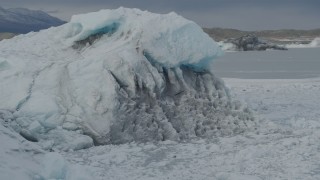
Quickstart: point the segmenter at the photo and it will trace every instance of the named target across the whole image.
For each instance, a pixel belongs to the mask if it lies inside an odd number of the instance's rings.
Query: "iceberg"
[[[310,46],[313,47],[320,47],[320,37],[315,38],[311,43],[310,41]]]
[[[118,144],[135,141],[139,142],[172,140],[177,141],[182,141],[197,137],[208,138],[219,135],[230,135],[244,132],[254,126],[254,118],[249,110],[231,99],[227,89],[222,80],[214,76],[208,67],[211,62],[222,54],[219,45],[206,35],[198,25],[174,13],[164,14],[156,14],[136,9],[119,8],[114,10],[103,10],[91,13],[73,16],[69,23],[38,32],[18,36],[12,39],[0,42],[0,62],[2,66],[0,70],[0,121],[4,122],[28,140],[37,142],[45,149],[76,150],[102,144]]]
[[[308,44],[287,44],[286,47],[289,48],[315,48],[320,47],[320,37],[318,37],[314,39]]]
[[[223,51],[227,52],[230,51],[228,52],[236,51],[237,48],[236,47],[233,43],[228,43],[223,41],[219,41],[218,43],[220,47]]]

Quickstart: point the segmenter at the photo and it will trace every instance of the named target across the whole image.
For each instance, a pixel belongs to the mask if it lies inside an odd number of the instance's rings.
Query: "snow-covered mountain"
[[[92,146],[94,141],[97,144],[116,144],[136,141],[141,142],[171,140],[179,141],[197,137],[211,137],[217,135],[228,135],[240,133],[253,126],[254,122],[250,112],[239,104],[232,101],[223,82],[212,74],[208,68],[208,64],[223,52],[218,45],[194,23],[174,13],[162,15],[134,9],[120,8],[116,10],[107,10],[81,15],[73,16],[70,23],[36,33],[32,33],[18,36],[8,41],[0,43],[0,86],[0,107],[2,120],[30,141],[39,141],[44,148],[79,149]]]
[[[27,33],[31,31],[38,31],[42,29],[46,29],[53,26],[58,26],[64,24],[65,22],[57,18],[53,17],[42,11],[36,11],[22,8],[18,8],[6,9],[0,7],[0,32],[24,33]]]

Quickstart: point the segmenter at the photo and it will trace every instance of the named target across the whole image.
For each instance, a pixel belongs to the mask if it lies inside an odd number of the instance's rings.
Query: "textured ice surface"
[[[269,80],[261,79],[257,80],[227,79],[226,84],[231,88],[231,92],[246,103],[262,117],[257,131],[243,133],[235,136],[217,137],[206,139],[197,139],[182,143],[167,141],[155,143],[127,143],[119,145],[104,145],[76,151],[60,152],[64,160],[55,153],[47,154],[34,143],[27,141],[16,133],[0,125],[0,179],[7,179],[40,180],[46,179],[45,172],[56,172],[60,168],[53,166],[45,160],[52,158],[51,162],[65,162],[66,180],[126,180],[130,179],[153,180],[162,180],[173,179],[182,180],[205,179],[224,180],[253,179],[261,180],[270,179],[311,180],[320,179],[320,174],[318,173],[320,158],[319,148],[320,130],[319,111],[320,79],[280,80]]]
[[[161,15],[135,9],[120,8],[115,10],[104,10],[84,15],[73,16],[71,22],[62,26],[35,33],[18,36],[8,41],[0,42],[0,107],[5,115],[2,119],[28,140],[39,142],[42,147],[46,149],[76,150],[92,146],[94,141],[96,144],[121,143],[136,141],[186,140],[195,137],[211,137],[215,135],[230,135],[240,133],[253,126],[253,119],[249,111],[238,103],[233,103],[222,81],[214,76],[207,68],[209,63],[222,52],[218,45],[195,24],[173,13]]]
[[[84,40],[90,36],[98,34],[107,34],[113,37],[109,40],[118,42],[123,41],[127,43],[131,43],[131,48],[137,48],[136,50],[150,55],[153,59],[155,61],[163,66],[170,67],[176,67],[182,64],[194,65],[202,67],[220,54],[220,50],[217,44],[206,35],[198,25],[172,12],[172,13],[161,15],[135,9],[120,8],[115,10],[104,10],[87,14],[73,16],[70,23],[66,26],[68,29],[66,36],[72,43],[76,41]]]

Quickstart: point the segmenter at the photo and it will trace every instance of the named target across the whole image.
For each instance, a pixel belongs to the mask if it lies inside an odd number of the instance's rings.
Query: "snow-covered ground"
[[[111,145],[99,146],[84,150],[65,152],[60,152],[61,156],[57,154],[44,152],[31,143],[24,140],[1,126],[1,142],[6,144],[1,144],[0,172],[2,180],[12,176],[12,179],[40,179],[44,177],[51,178],[74,179],[185,179],[219,179],[223,180],[256,179],[320,179],[320,151],[319,147],[320,133],[320,114],[319,110],[320,106],[319,100],[320,94],[320,77],[315,79],[281,80],[225,79],[226,84],[231,90],[232,94],[253,109],[259,122],[259,127],[254,131],[235,136],[215,138],[208,140],[195,139],[190,142],[180,143],[169,141],[158,143]],[[42,165],[44,160],[48,164]]]

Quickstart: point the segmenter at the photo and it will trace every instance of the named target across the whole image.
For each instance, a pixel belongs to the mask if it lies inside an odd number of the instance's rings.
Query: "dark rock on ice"
[[[257,36],[252,34],[247,34],[249,35],[242,36],[238,38],[233,39],[229,39],[226,41],[224,42],[234,44],[236,48],[236,50],[241,51],[261,51],[269,49],[280,50],[289,50],[285,47],[281,46],[261,40]]]

